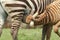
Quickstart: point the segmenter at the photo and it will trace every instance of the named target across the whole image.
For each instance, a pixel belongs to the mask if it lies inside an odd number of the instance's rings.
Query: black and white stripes
[[[21,23],[21,20],[22,22],[25,21],[25,18],[30,14],[34,15],[35,13],[39,13],[39,14],[43,13],[46,8],[46,6],[53,2],[55,0],[17,0],[19,1],[15,0],[16,1],[12,0],[14,1],[10,0],[12,1],[5,1],[1,2],[2,5],[6,12],[7,12],[8,16],[12,17],[11,18],[10,20],[11,22],[11,26],[12,32],[11,33],[13,37],[13,40],[17,40],[16,36]],[[22,21],[22,20],[23,20],[24,21]]]
[[[42,21],[43,24],[52,23],[53,23],[53,24],[58,22],[60,19],[60,1],[58,0],[59,1],[55,1],[48,6],[47,5],[47,9],[40,15],[38,16],[41,18],[36,19],[36,21],[40,21],[40,24]]]
[[[4,8],[10,17],[12,18],[12,20],[16,20],[17,21],[18,20],[18,22],[17,23],[19,23],[20,20],[23,20],[23,16],[29,15],[28,14],[35,14],[35,13],[39,13],[39,14],[42,13],[46,7],[46,6],[55,0],[52,1],[52,0],[19,0],[19,1],[3,1],[2,4]],[[25,15],[25,14],[27,14]]]
[[[38,18],[35,19],[33,19],[36,25],[43,24],[43,25],[46,25],[46,24],[52,25],[54,27],[54,31],[60,37],[60,34],[58,30],[60,26],[60,0],[57,0],[50,4],[49,6],[47,6],[46,10],[43,13],[38,16]],[[54,25],[54,26],[53,25]],[[49,27],[49,26],[48,27]]]

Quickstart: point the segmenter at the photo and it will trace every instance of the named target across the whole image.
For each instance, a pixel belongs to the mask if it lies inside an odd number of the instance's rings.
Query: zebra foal
[[[47,6],[46,10],[41,14],[40,15],[37,15],[37,18],[33,18],[32,16],[31,18],[34,21],[35,25],[40,25],[41,24],[45,25],[46,24],[50,25],[54,27],[54,31],[60,37],[60,34],[58,30],[60,26],[60,0],[57,0],[52,3],[49,6]],[[30,20],[30,21],[32,21]],[[54,25],[54,26],[53,25]]]

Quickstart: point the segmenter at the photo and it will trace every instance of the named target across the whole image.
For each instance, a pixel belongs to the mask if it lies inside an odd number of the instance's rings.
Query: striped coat
[[[58,30],[60,26],[60,0],[57,0],[55,1],[48,6],[47,7],[45,11],[41,14],[37,16],[39,18],[33,19],[35,23],[35,25],[36,25],[40,24],[38,25],[42,24],[44,25],[47,24],[51,25],[54,27],[54,31],[60,38],[60,32],[59,34]],[[53,25],[54,25],[55,26],[53,26]]]
[[[60,22],[60,3],[59,5],[60,1],[58,0],[59,1],[55,1],[48,6],[47,7],[45,11],[40,15],[37,16],[38,18],[34,20],[38,22],[40,21],[41,24],[45,24],[50,23],[54,24],[58,22],[59,20]]]
[[[13,34],[12,36],[13,36],[13,40],[17,40],[17,38],[16,37],[14,37],[14,34],[16,36],[17,34],[16,32],[18,32],[18,30],[21,23],[21,21],[25,23],[25,20],[26,18],[29,14],[35,14],[35,13],[39,13],[39,14],[43,13],[46,8],[46,6],[53,2],[54,0],[19,0],[19,1],[3,1],[3,2],[1,2],[1,3],[4,9],[4,8],[8,15],[9,16],[12,18],[10,20],[11,21],[11,26],[10,27],[11,27],[11,29],[14,29],[12,30],[11,34]],[[15,32],[15,31],[17,31]]]
[[[27,15],[36,13],[40,13],[39,14],[43,12],[47,5],[54,1],[55,0],[21,0],[17,1],[6,1],[2,2],[2,5],[3,7],[11,18],[11,21],[13,25],[12,26],[13,26],[16,25],[14,26],[19,26],[20,24],[20,20],[24,22]]]

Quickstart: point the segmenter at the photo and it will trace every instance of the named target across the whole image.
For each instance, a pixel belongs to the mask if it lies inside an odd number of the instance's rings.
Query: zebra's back
[[[60,20],[60,0],[57,0],[55,1],[49,5],[47,9],[45,10],[47,11],[49,16],[50,16],[50,20],[54,23]]]

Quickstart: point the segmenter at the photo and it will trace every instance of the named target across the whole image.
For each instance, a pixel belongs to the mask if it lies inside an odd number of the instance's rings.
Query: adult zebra
[[[37,18],[33,18],[33,16],[30,16],[31,18],[35,22],[35,25],[40,25],[40,24],[43,24],[44,25],[44,24],[49,24],[49,25],[54,27],[54,31],[60,37],[60,34],[58,30],[60,26],[60,0],[57,0],[50,4],[49,6],[47,6],[46,10],[41,14],[40,15],[37,15]],[[27,23],[28,23],[28,20]],[[31,20],[30,20],[31,21]],[[36,23],[37,23],[37,24]],[[53,25],[54,25],[54,26]]]
[[[13,40],[19,40],[17,38],[17,34],[19,27],[21,23],[19,22],[21,21],[25,23],[25,21],[26,17],[30,14],[38,13],[42,13],[45,9],[47,5],[53,2],[55,0],[20,0],[18,1],[5,1],[1,2],[2,5],[6,12],[7,12],[8,16],[12,17],[11,18],[11,34],[13,38]],[[42,40],[44,40],[43,37]],[[48,39],[47,38],[47,40],[48,40]]]
[[[0,3],[0,37],[2,33],[2,29],[8,15],[6,13],[2,6],[1,6],[1,3]],[[1,2],[1,1],[0,1]]]

